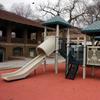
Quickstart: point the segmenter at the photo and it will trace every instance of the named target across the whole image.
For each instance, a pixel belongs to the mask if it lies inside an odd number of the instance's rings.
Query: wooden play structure
[[[37,51],[38,55],[33,59],[27,63],[21,68],[18,70],[14,72],[3,74],[2,73],[1,78],[3,78],[5,80],[10,81],[20,79],[26,78],[28,75],[38,67],[40,63],[44,61],[44,58],[46,61],[46,56],[48,56],[52,53],[55,52],[55,72],[57,75],[58,71],[58,51],[59,35],[59,27],[67,28],[70,27],[70,24],[68,23],[63,19],[59,16],[58,15],[56,16],[44,23],[45,26],[44,31],[44,42],[40,44],[37,48]],[[56,26],[56,35],[54,36],[47,37],[47,30],[46,26],[52,27],[55,28]],[[68,51],[69,43],[69,36],[68,38],[67,49]],[[69,28],[68,30],[68,37],[69,35]]]
[[[27,63],[21,68],[18,70],[14,72],[3,74],[1,76],[3,79],[8,81],[20,79],[26,78],[29,74],[37,68],[41,62],[42,62],[46,60],[46,56],[48,56],[53,53],[55,52],[55,65],[54,63],[55,74],[58,74],[58,53],[60,53],[66,60],[66,64],[65,62],[66,67],[65,72],[65,76],[66,78],[69,77],[72,79],[74,79],[78,69],[79,64],[80,64],[78,60],[80,60],[80,57],[78,53],[75,55],[79,56],[78,59],[77,61],[77,59],[73,57],[73,53],[71,51],[70,29],[72,26],[62,18],[58,15],[48,20],[43,24],[44,26],[44,42],[40,44],[37,48],[37,51],[38,55],[33,59]],[[81,31],[85,34],[84,37],[84,41],[81,54],[82,55],[81,57],[82,59],[81,64],[83,64],[83,79],[85,79],[86,75],[86,65],[97,66],[99,66],[100,64],[100,46],[95,46],[95,36],[99,36],[100,28],[100,21],[96,21],[98,22],[95,22],[86,28],[85,28]],[[66,41],[65,41],[60,44],[63,44],[59,46],[59,42],[60,38],[59,37],[60,29],[62,29],[66,30]],[[55,36],[47,36],[47,27],[55,28],[56,29]],[[87,35],[91,36],[92,44],[91,46],[87,46],[86,43]],[[45,61],[45,66],[46,66],[46,62]],[[78,45],[77,46],[79,49]],[[83,56],[82,54],[83,52]]]
[[[94,75],[94,66],[100,66],[100,46],[96,45],[96,41],[100,41],[100,38],[97,38],[100,36],[99,32],[100,34],[100,21],[97,21],[93,23],[82,30],[82,31],[85,35],[84,46],[84,56],[83,60],[84,58],[83,63],[83,79],[87,78],[86,77],[86,65],[90,65],[91,66],[93,70],[92,71],[92,75]],[[91,41],[92,45],[91,46],[87,46],[86,48],[86,37],[88,34],[91,38]],[[86,54],[87,52],[87,56]]]

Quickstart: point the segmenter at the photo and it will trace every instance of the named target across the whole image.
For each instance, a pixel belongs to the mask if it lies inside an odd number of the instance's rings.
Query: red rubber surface
[[[37,69],[37,73],[35,76],[33,72],[28,78],[21,80],[10,82],[6,82],[1,79],[0,80],[0,100],[99,100],[100,96],[100,68],[95,68],[95,76],[93,77],[91,77],[91,67],[87,68],[87,77],[84,81],[82,78],[82,67],[79,68],[79,70],[78,74],[74,80],[65,79],[64,72],[64,64],[60,64],[59,67],[59,74],[57,75],[54,74],[54,70],[53,65],[47,65],[47,71],[45,72],[43,72],[43,65],[42,65]],[[3,73],[13,71],[13,70],[8,71],[8,70],[4,71],[1,71],[0,74]]]

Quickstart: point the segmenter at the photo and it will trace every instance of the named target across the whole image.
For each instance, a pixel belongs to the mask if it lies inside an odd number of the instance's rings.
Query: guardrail
[[[100,66],[100,46],[87,46],[87,65],[91,65]]]

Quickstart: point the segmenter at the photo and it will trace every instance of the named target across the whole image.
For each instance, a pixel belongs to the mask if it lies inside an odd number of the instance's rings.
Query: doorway
[[[0,62],[3,62],[4,61],[5,53],[5,49],[4,48],[0,48]]]

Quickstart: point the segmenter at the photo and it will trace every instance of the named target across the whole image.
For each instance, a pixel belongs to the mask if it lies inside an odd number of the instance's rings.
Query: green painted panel
[[[48,20],[44,23],[44,25],[53,27],[57,25],[57,24],[63,27],[71,27],[71,25],[62,18],[60,16],[56,16]]]
[[[85,28],[82,30],[82,32],[87,33],[92,33],[90,34],[94,33],[92,34],[97,33],[99,33],[100,31],[100,21],[95,21],[95,22],[90,25],[89,25]]]

